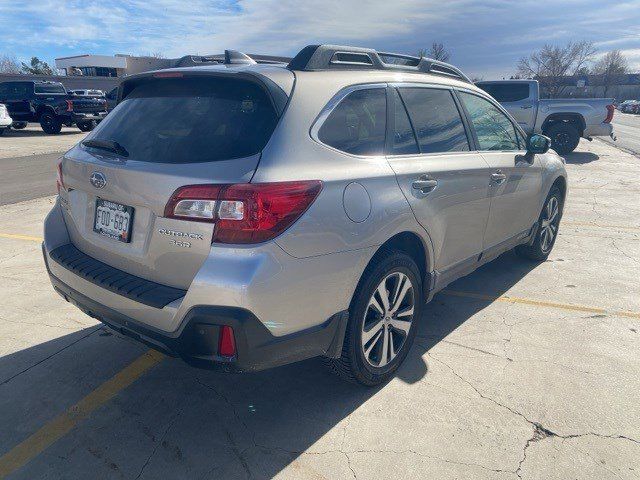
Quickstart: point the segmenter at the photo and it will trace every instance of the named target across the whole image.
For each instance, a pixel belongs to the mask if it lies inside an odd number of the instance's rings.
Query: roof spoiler
[[[289,70],[309,71],[328,70],[360,70],[364,69],[414,72],[435,74],[457,79],[468,83],[472,83],[470,79],[456,67],[450,64],[429,58],[412,56],[402,54],[379,52],[373,49],[346,46],[328,45],[310,45],[303,48],[291,61],[288,65]]]

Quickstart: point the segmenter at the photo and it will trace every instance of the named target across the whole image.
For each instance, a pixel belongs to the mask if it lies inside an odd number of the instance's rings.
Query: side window
[[[451,93],[449,90],[426,88],[410,88],[400,88],[400,92],[408,111],[416,133],[421,153],[433,153],[459,151],[469,151],[469,144],[461,117]]]
[[[512,83],[480,84],[478,86],[488,93],[499,102],[502,103],[514,102],[526,99],[529,97],[529,85],[526,83],[519,83],[516,82]]]
[[[487,100],[478,96],[463,92],[459,92],[461,100],[468,112],[477,136],[480,150],[495,150],[499,151],[506,150],[519,150],[515,128],[510,119],[501,111]]]
[[[419,153],[419,148],[407,113],[404,105],[396,89],[393,89],[394,117],[394,131],[393,142],[391,150],[391,155],[414,154]]]
[[[347,95],[333,110],[319,129],[318,137],[320,141],[339,150],[356,155],[384,155],[386,120],[386,88],[371,88],[373,89],[357,90]]]
[[[9,88],[8,84],[4,83],[5,84],[0,84],[0,97],[2,97],[6,96],[9,92]]]
[[[521,150],[526,150],[527,148],[527,141],[526,137],[522,134],[520,130],[516,128],[516,133],[520,147]]]

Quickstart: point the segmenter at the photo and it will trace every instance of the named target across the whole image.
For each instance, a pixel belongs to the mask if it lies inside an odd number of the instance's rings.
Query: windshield
[[[151,81],[136,88],[102,121],[89,138],[97,140],[116,142],[129,152],[129,158],[139,161],[162,163],[182,163],[205,162],[250,156],[260,152],[267,142],[276,125],[277,115],[268,95],[260,86],[244,80],[213,78],[177,78]]]
[[[67,94],[63,85],[58,83],[48,84],[42,84],[36,83],[34,87],[35,89],[35,93],[40,94]]]

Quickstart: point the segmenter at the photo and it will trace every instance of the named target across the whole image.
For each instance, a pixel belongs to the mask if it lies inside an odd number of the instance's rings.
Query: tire
[[[2,136],[4,134],[5,128],[0,128],[0,136]]]
[[[94,129],[96,125],[95,121],[91,120],[91,121],[77,123],[76,126],[83,132],[88,132]]]
[[[53,112],[48,112],[48,111],[41,114],[39,121],[42,129],[45,133],[50,134],[59,134],[62,128],[62,123],[56,116]]]
[[[424,299],[420,272],[414,260],[405,253],[395,250],[384,250],[379,252],[364,272],[356,290],[349,309],[349,317],[340,358],[326,360],[331,369],[345,380],[367,386],[375,386],[390,380],[406,357],[413,343],[417,329],[417,324],[421,316]],[[388,309],[380,295],[382,291],[387,292],[386,301],[391,304]],[[399,296],[399,303],[388,302]],[[369,337],[363,345],[363,335]],[[409,286],[404,290],[405,282],[409,282]]]
[[[580,133],[576,127],[569,123],[564,122],[560,122],[554,124],[547,129],[546,128],[545,134],[551,138],[551,148],[555,150],[558,154],[565,155],[574,151],[578,144],[580,139]]]
[[[13,129],[20,130],[26,128],[28,124],[27,122],[13,122],[12,127]]]
[[[546,199],[538,221],[534,242],[530,245],[521,245],[515,248],[515,252],[520,256],[527,259],[535,261],[543,261],[547,259],[552,250],[558,235],[560,221],[562,217],[563,209],[563,198],[560,189],[555,185],[550,191]],[[549,223],[549,215],[553,217]]]

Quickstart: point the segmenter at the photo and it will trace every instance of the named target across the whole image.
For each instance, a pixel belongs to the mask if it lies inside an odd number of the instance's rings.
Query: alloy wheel
[[[415,298],[413,284],[408,276],[400,272],[395,272],[385,276],[371,296],[364,315],[361,334],[361,346],[364,357],[371,366],[378,368],[388,365],[400,352],[409,334],[414,316]]]
[[[559,203],[556,196],[551,196],[548,201],[543,211],[542,218],[540,235],[541,247],[542,251],[546,253],[550,250],[558,230],[559,216]]]

